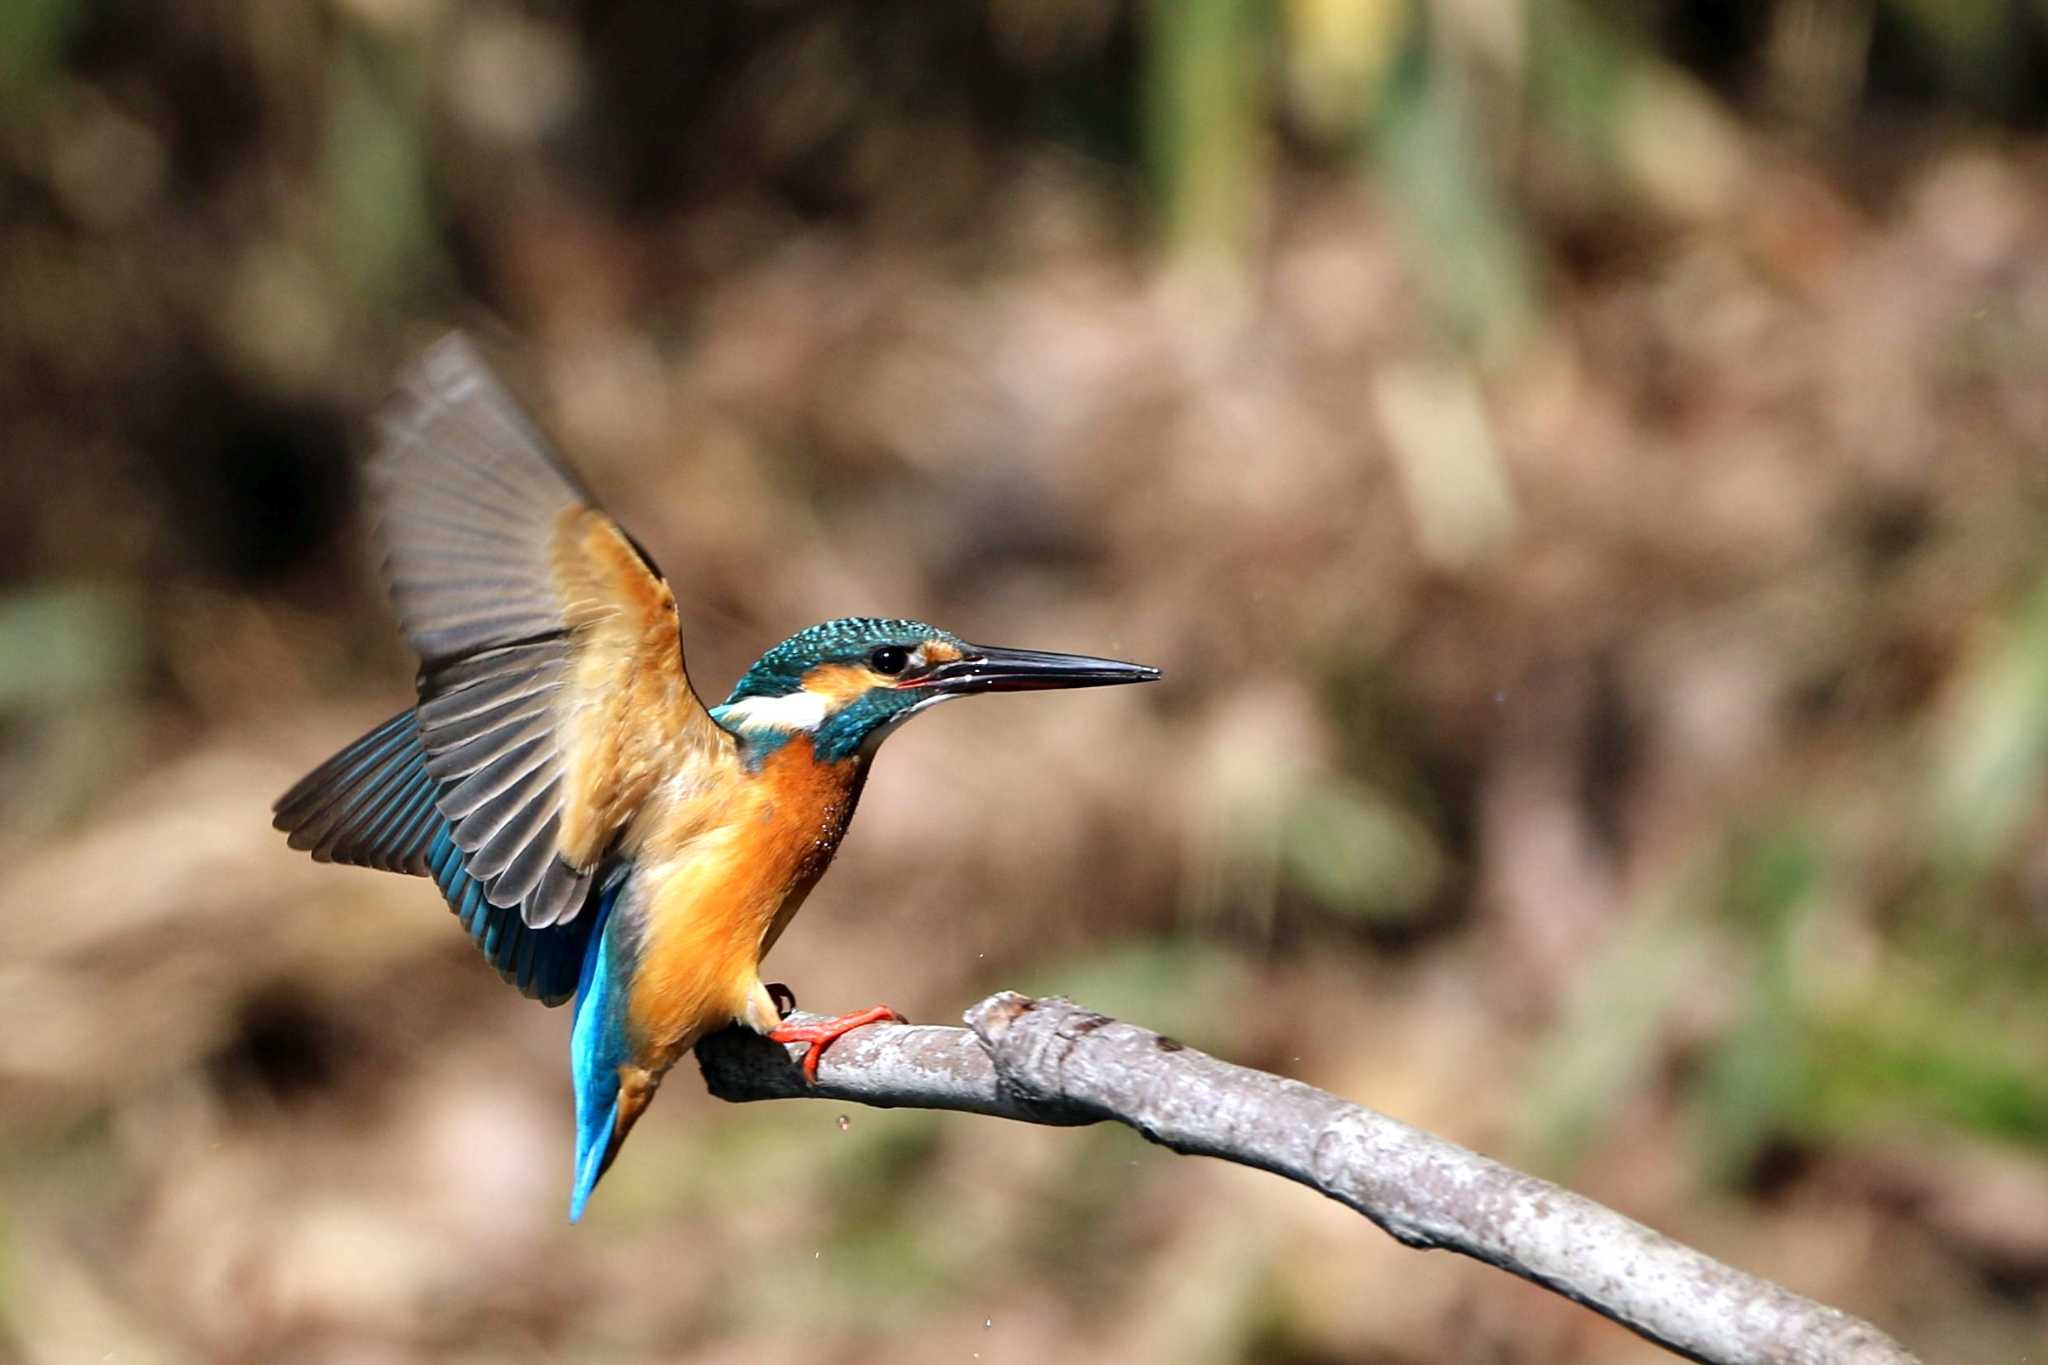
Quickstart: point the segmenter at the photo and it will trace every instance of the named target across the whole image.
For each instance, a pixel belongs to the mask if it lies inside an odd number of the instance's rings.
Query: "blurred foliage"
[[[1991,628],[1963,674],[1965,680],[1952,707],[1939,747],[1928,812],[1934,857],[1952,895],[1969,896],[1981,891],[1982,881],[2040,803],[2044,777],[2048,777],[2048,691],[2048,580],[2033,588],[2010,617]]]
[[[0,597],[0,748],[10,780],[0,784],[0,814],[20,830],[40,829],[73,814],[84,799],[124,771],[132,711],[146,679],[147,666],[137,605],[129,594],[75,584],[27,589]]]
[[[142,662],[136,613],[116,595],[79,585],[19,593],[0,601],[0,711],[55,710],[89,703],[95,698],[135,687]]]
[[[60,67],[62,54],[72,30],[84,19],[85,6],[76,0],[23,0],[0,11],[0,89],[8,98],[18,100],[49,79]]]
[[[1695,1090],[1711,1171],[1726,1180],[1749,1175],[1769,1141],[1797,1128],[1796,1117],[1818,1098],[1815,1087],[1822,1072],[1814,1053],[1810,1015],[1814,992],[1810,973],[1802,970],[1801,956],[1826,893],[1826,854],[1811,833],[1788,820],[1736,841],[1717,912],[1753,959],[1746,973],[1746,998],[1738,1003],[1736,1020],[1707,1058]]]
[[[568,1147],[561,1018],[507,999],[415,882],[314,866],[277,845],[263,812],[285,783],[404,696],[408,667],[380,601],[351,456],[395,361],[444,325],[476,328],[679,588],[694,676],[710,693],[788,629],[844,611],[908,611],[985,638],[1122,653],[1168,670],[1147,696],[950,709],[890,745],[846,854],[773,964],[812,1001],[877,996],[938,1019],[997,985],[1062,993],[1564,1175],[1645,1220],[1884,1321],[1931,1358],[2013,1359],[2048,1328],[2048,588],[2040,553],[2048,443],[2048,8],[2031,0],[1543,0],[1008,0],[775,4],[19,0],[0,9],[0,501],[0,1001],[0,1354],[25,1359],[861,1359],[1634,1361],[1657,1357],[1585,1313],[1407,1253],[1293,1190],[1151,1152],[1131,1136],[803,1106],[715,1110],[679,1072],[578,1230],[559,1225]]]
[[[1267,134],[1261,114],[1268,98],[1262,86],[1270,61],[1271,35],[1265,31],[1267,7],[1248,0],[1191,0],[1157,7],[1151,17],[1151,76],[1145,108],[1154,147],[1153,168],[1163,196],[1162,218],[1167,236],[1182,249],[1240,257],[1250,248],[1262,199],[1263,170],[1269,157],[1261,143]]]
[[[332,226],[334,255],[348,278],[371,296],[394,302],[423,293],[438,252],[421,84],[414,54],[360,38],[350,44],[338,66],[324,159],[330,198],[326,219]]]
[[[1413,812],[1373,790],[1348,783],[1330,782],[1306,786],[1278,816],[1275,835],[1284,867],[1308,895],[1341,914],[1382,926],[1416,921],[1442,890],[1447,873],[1437,844]]]
[[[1414,239],[1429,266],[1440,304],[1453,333],[1494,354],[1520,340],[1531,323],[1533,286],[1523,233],[1496,189],[1466,75],[1455,60],[1436,60],[1425,46],[1393,84],[1375,146],[1374,163],[1381,167],[1392,194],[1412,222]]]

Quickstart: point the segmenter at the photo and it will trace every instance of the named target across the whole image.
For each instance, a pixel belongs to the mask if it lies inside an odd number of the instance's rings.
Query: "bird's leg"
[[[765,988],[779,1018],[785,1017],[797,1008],[797,1001],[792,989],[783,983],[767,983]]]
[[[806,1080],[815,1085],[819,1061],[826,1047],[843,1035],[860,1027],[883,1021],[908,1022],[905,1018],[888,1006],[879,1006],[841,1015],[814,1025],[793,1025],[786,1023],[766,1035],[769,1040],[784,1044],[800,1042],[810,1044],[802,1063]]]

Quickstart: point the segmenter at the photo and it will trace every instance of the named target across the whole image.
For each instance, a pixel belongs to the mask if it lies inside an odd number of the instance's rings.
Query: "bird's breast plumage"
[[[649,1066],[671,1062],[701,1036],[736,1020],[772,1027],[773,1019],[760,1019],[759,963],[829,864],[853,814],[865,773],[864,759],[818,763],[807,737],[800,736],[783,745],[754,771],[728,764],[691,782],[665,784],[632,852],[645,893],[639,902],[641,945],[628,1000],[628,1016],[638,1053]]]

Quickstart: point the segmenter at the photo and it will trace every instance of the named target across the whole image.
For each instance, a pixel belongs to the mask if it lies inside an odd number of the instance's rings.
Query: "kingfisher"
[[[464,336],[444,338],[407,367],[381,417],[369,472],[391,597],[404,635],[418,656],[417,702],[337,752],[275,802],[275,825],[317,860],[429,877],[502,979],[550,1007],[573,1001],[570,1050],[577,1134],[569,1217],[575,1222],[666,1074],[704,1035],[736,1023],[779,1042],[807,1044],[803,1071],[814,1083],[820,1054],[845,1032],[898,1015],[883,1005],[800,1027],[784,1020],[788,992],[763,984],[759,966],[836,855],[880,742],[911,717],[949,699],[981,693],[1126,684],[1158,679],[1158,669],[1104,658],[982,646],[916,619],[849,617],[802,629],[763,654],[720,705],[705,707],[686,672],[675,594],[645,550],[595,502]]]

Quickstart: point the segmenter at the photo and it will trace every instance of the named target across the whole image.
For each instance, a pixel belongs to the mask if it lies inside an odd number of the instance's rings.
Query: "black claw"
[[[787,1018],[797,1008],[797,1002],[793,990],[783,983],[767,983],[766,989],[778,1012],[779,1017]]]

